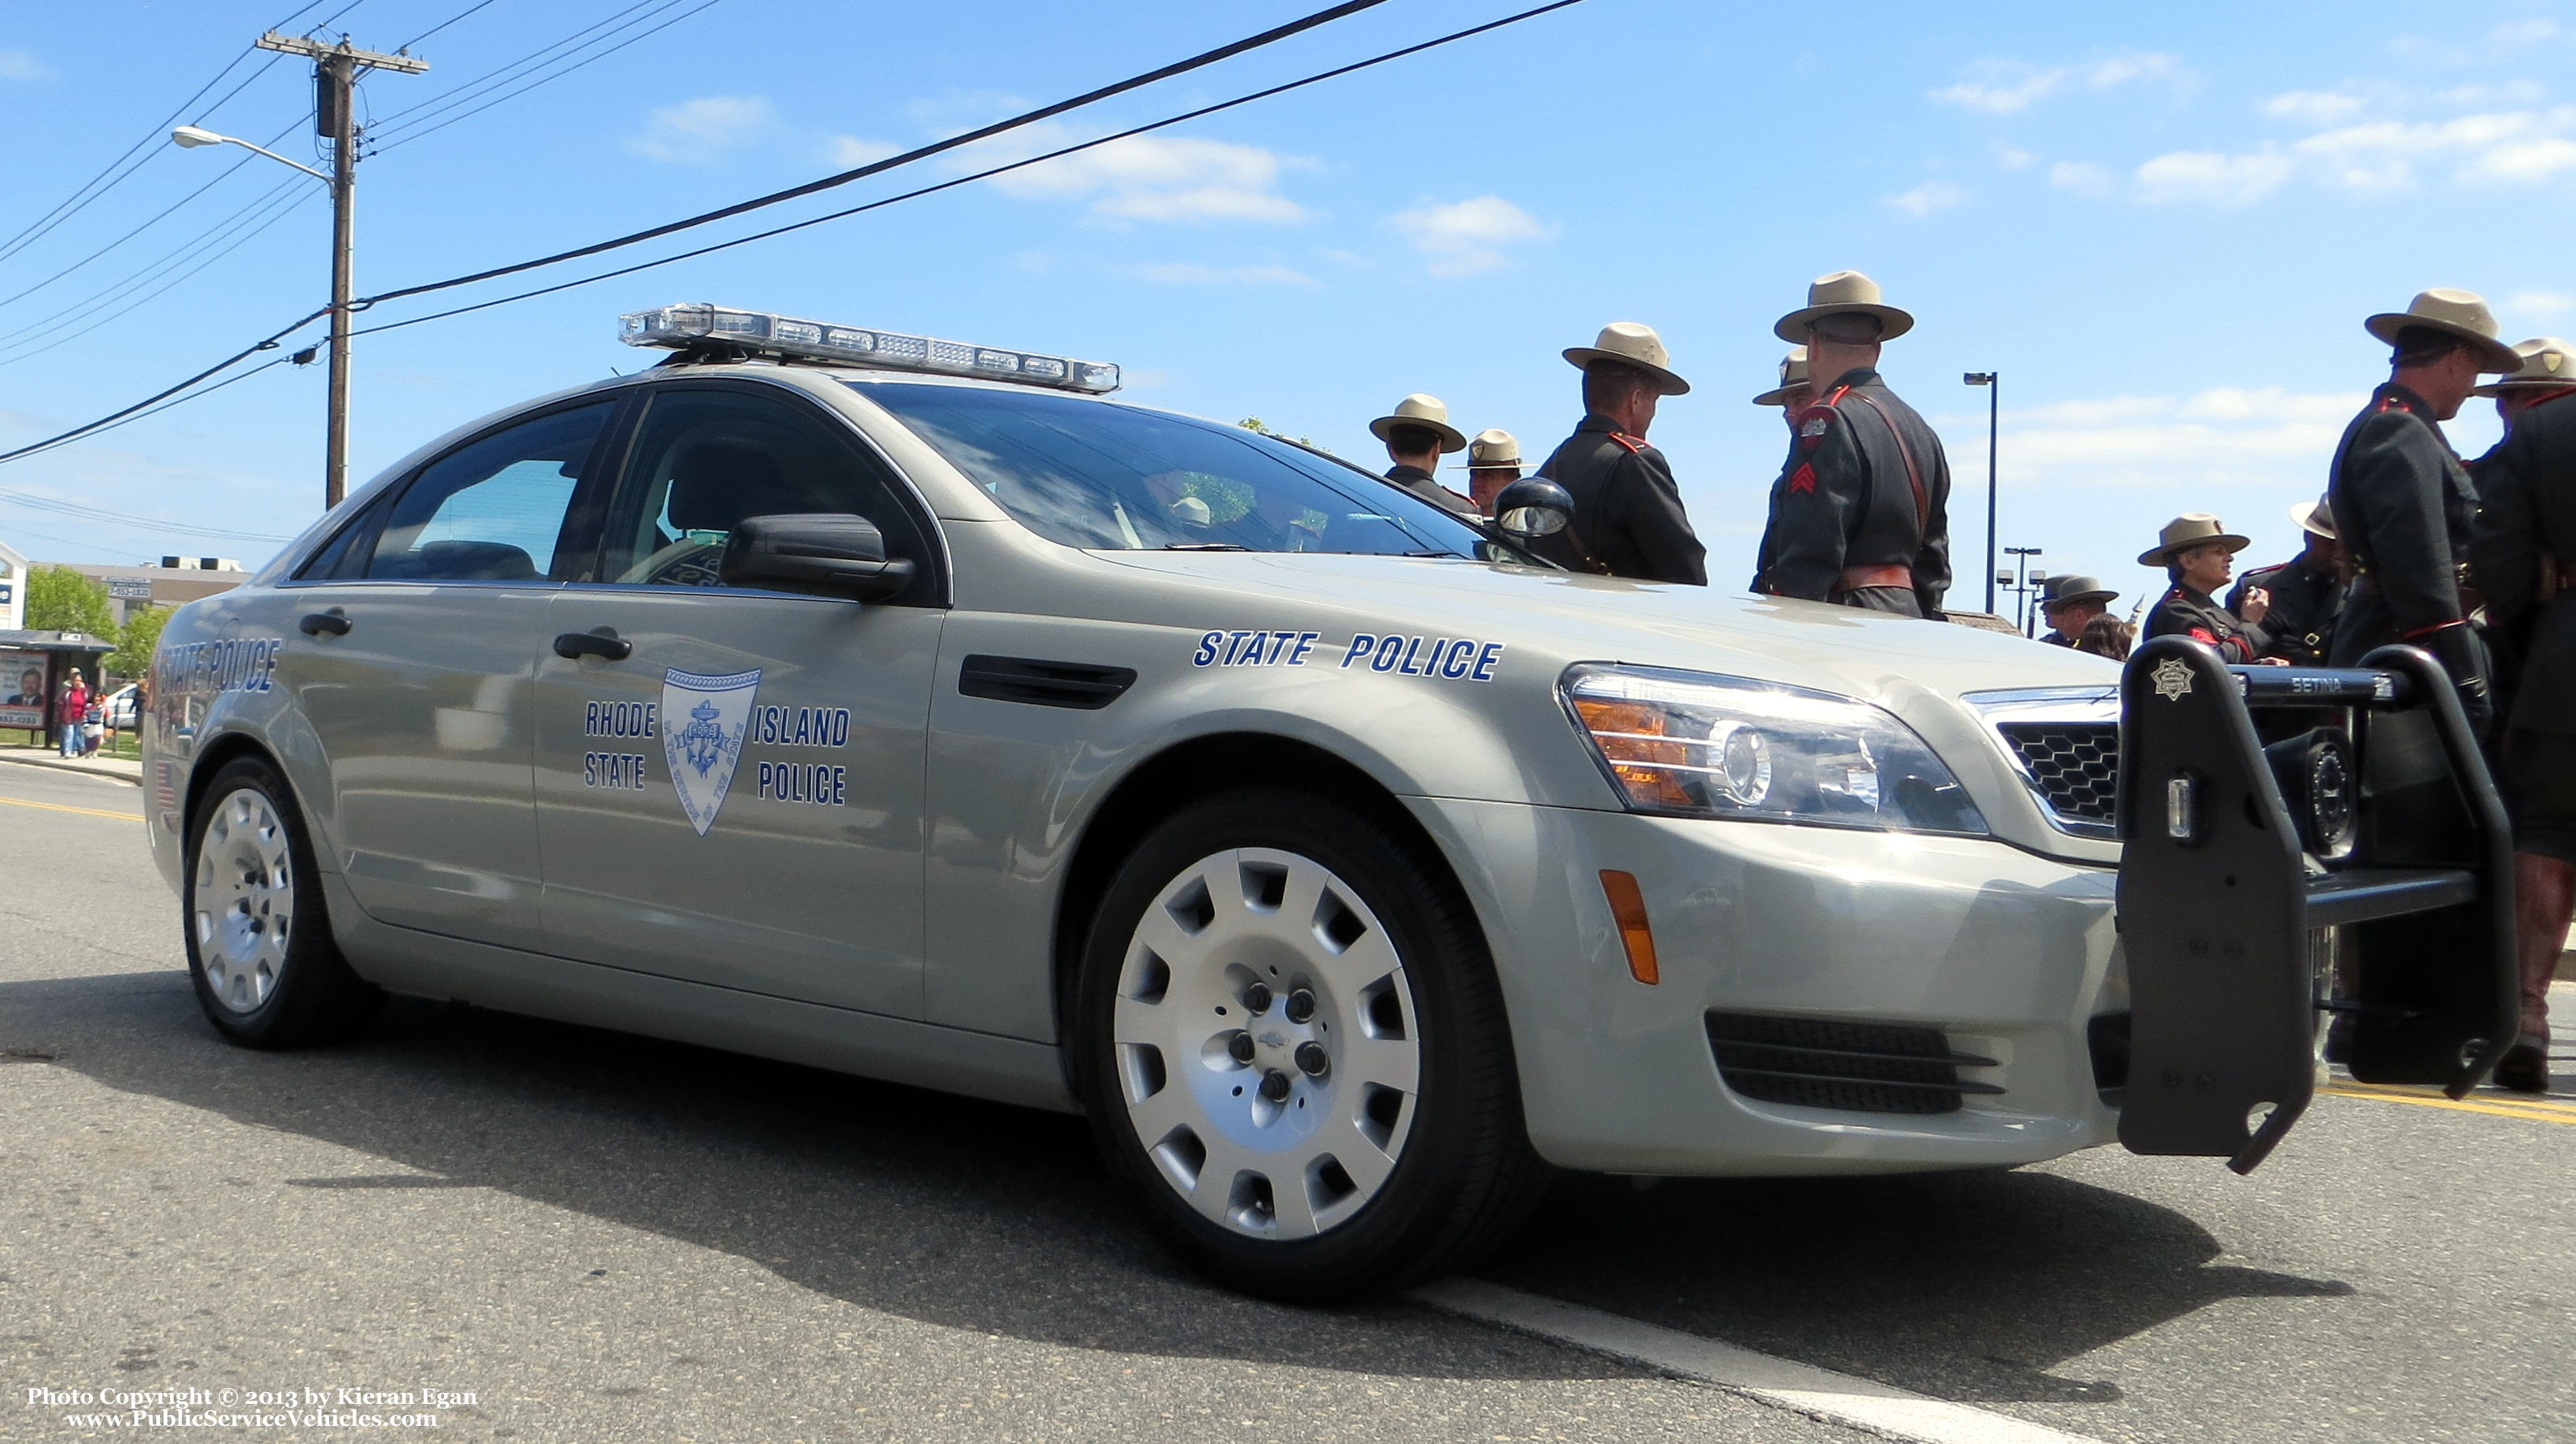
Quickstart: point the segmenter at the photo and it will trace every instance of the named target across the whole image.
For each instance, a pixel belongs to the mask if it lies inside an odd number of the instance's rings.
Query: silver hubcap
[[[1248,1237],[1283,1240],[1314,1236],[1350,1218],[1381,1190],[1400,1157],[1415,1114],[1419,1069],[1419,1022],[1402,961],[1383,927],[1349,886],[1320,864],[1291,852],[1244,848],[1204,857],[1171,880],[1145,912],[1127,949],[1118,987],[1113,1037],[1123,1097],[1138,1139],[1168,1183],[1209,1219]]]
[[[295,903],[291,856],[286,830],[270,800],[257,789],[241,788],[220,799],[212,808],[198,849],[190,922],[199,960],[213,995],[229,1011],[245,1013],[255,1010],[271,996],[285,967]]]

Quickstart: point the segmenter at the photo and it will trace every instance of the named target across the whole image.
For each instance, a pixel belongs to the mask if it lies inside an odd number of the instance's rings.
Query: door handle
[[[353,622],[339,609],[335,608],[327,611],[307,614],[301,618],[298,625],[300,631],[309,636],[318,636],[326,632],[336,636],[344,636],[352,630]]]
[[[553,649],[557,655],[566,659],[577,659],[583,656],[596,656],[608,661],[621,661],[630,656],[633,648],[631,643],[613,636],[596,633],[569,632],[557,635],[553,643]]]

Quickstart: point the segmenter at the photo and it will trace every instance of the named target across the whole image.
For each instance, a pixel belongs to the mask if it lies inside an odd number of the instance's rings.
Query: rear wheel
[[[1323,1301],[1387,1292],[1454,1267],[1507,1235],[1534,1202],[1547,1172],[1525,1142],[1508,1030],[1482,937],[1456,888],[1388,826],[1340,803],[1298,792],[1255,790],[1208,799],[1177,814],[1142,842],[1113,882],[1089,941],[1080,982],[1077,1069],[1100,1144],[1167,1245],[1220,1282],[1273,1297]]]
[[[187,956],[196,993],[207,1018],[230,1040],[246,1046],[279,1049],[339,1041],[364,1029],[382,1008],[384,994],[354,974],[332,940],[309,842],[290,789],[271,765],[253,758],[226,764],[213,779],[191,821],[183,911]]]

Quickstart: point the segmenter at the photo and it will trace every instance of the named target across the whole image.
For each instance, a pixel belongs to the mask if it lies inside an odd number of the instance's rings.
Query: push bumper
[[[1544,1158],[1573,1169],[1660,1175],[1772,1175],[1889,1172],[2019,1165],[2112,1140],[2118,1114],[2104,1103],[2087,1032],[2096,1016],[2121,1011],[2113,870],[2046,859],[1998,842],[1417,798],[1415,812],[1454,858],[1473,860],[1466,884],[1491,938],[1510,1016],[1530,1137]],[[1599,874],[1609,869],[1634,875],[1653,932],[1658,981],[1634,977]],[[1818,1090],[1779,1085],[1849,1053],[1850,1072],[1901,1079],[1894,1089]],[[1821,1107],[1782,1098],[1829,1096],[1863,1106]],[[1960,1087],[1926,1090],[1919,1080],[1947,1076]]]

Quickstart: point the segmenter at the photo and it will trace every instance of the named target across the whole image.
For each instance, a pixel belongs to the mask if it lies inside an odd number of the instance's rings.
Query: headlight
[[[1615,784],[1633,810],[1677,815],[1980,835],[1988,832],[1982,816],[1949,770],[1905,724],[1879,707],[1822,693],[1737,678],[1637,667],[1577,666],[1560,683],[1565,700]]]

